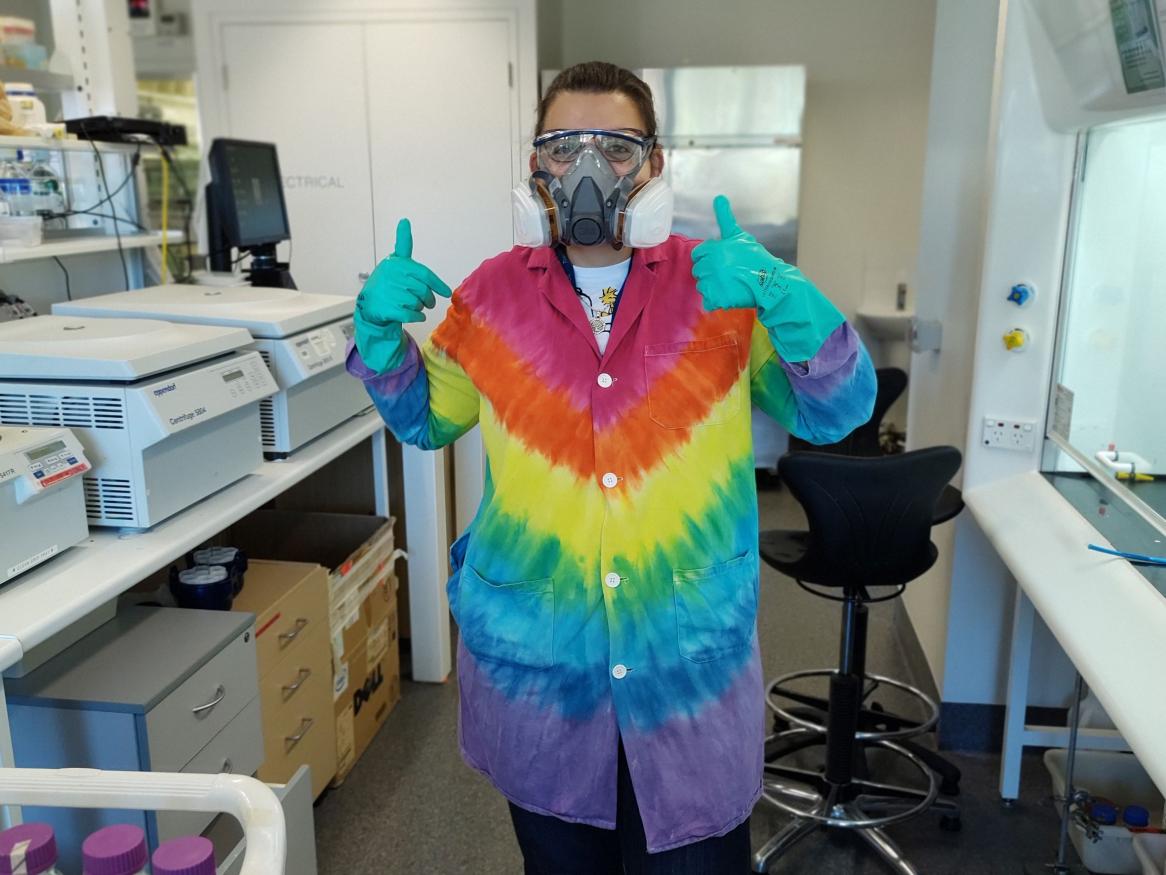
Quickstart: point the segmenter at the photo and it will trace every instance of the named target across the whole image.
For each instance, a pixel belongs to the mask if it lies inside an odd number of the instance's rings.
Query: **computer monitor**
[[[212,179],[206,189],[211,269],[230,270],[233,263],[232,249],[252,254],[251,279],[257,285],[286,284],[277,274],[281,271],[286,275],[286,266],[276,262],[275,245],[291,238],[277,152],[275,144],[231,139],[217,139],[212,142],[208,158]]]

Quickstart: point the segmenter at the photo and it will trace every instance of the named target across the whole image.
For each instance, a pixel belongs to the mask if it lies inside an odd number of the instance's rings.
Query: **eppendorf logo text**
[[[341,189],[345,187],[339,176],[323,174],[319,175],[288,175],[284,177],[284,189]]]

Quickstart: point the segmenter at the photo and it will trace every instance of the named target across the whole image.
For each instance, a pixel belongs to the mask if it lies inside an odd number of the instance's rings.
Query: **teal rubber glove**
[[[706,240],[693,249],[693,275],[706,310],[741,308],[756,308],[759,319],[769,332],[780,355],[788,362],[806,362],[814,356],[831,333],[845,321],[843,316],[797,268],[772,255],[751,235],[739,227],[726,196],[720,195],[714,199],[713,206],[721,237],[716,240]]]
[[[425,321],[424,310],[432,308],[436,302],[435,294],[448,298],[451,294],[451,289],[427,267],[411,259],[413,246],[411,225],[408,219],[401,219],[397,226],[395,247],[392,255],[380,262],[364,285],[357,299],[354,317],[354,341],[363,363],[379,375],[394,370],[402,364],[407,348],[401,327],[404,323]]]

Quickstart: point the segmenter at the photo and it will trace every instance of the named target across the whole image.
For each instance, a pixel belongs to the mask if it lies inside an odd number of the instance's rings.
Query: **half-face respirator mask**
[[[597,245],[608,242],[618,249],[625,245],[634,248],[646,248],[664,243],[670,233],[673,211],[673,192],[660,176],[639,184],[634,180],[655,145],[655,139],[617,131],[589,130],[570,130],[545,133],[533,141],[539,167],[526,183],[511,191],[516,244],[532,247],[563,245]]]

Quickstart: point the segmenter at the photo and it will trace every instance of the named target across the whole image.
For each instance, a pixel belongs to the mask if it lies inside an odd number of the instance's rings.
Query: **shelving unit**
[[[145,532],[126,532],[110,529],[95,529],[86,541],[0,589],[0,638],[15,638],[25,653],[53,636],[256,509],[361,442],[375,436],[374,457],[384,455],[384,424],[373,409],[309,444],[287,460],[263,463],[255,473]]]
[[[141,149],[158,149],[152,142],[130,143],[97,142],[88,140],[58,139],[35,137],[0,136],[0,149],[17,149],[92,152],[96,145],[98,153],[131,153]]]
[[[0,264],[74,255],[99,253],[119,250],[119,242],[115,235],[93,235],[72,240],[50,241],[37,246],[4,246],[0,243]],[[122,234],[120,245],[122,249],[138,249],[153,246],[160,246],[164,235],[160,232],[148,232],[137,234]],[[185,240],[185,233],[178,231],[169,231],[166,236],[170,245],[182,244]]]
[[[0,65],[0,82],[6,83],[10,82],[29,83],[37,92],[61,92],[70,91],[76,88],[74,77],[68,74],[55,73],[47,70],[37,70]]]

